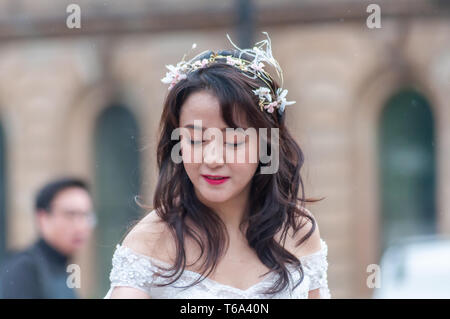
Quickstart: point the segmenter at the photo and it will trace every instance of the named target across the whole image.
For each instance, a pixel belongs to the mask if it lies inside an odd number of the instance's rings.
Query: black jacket
[[[49,245],[44,239],[40,238],[36,243],[26,250],[11,256],[7,262],[1,267],[0,276],[0,298],[20,298],[33,299],[44,298],[48,299],[59,298],[73,299],[78,297],[73,289],[68,287],[66,282],[68,276],[67,267],[68,257],[62,254]]]

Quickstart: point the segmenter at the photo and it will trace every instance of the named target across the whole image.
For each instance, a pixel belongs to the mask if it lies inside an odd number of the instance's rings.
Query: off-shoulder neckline
[[[207,282],[212,285],[222,287],[234,291],[245,294],[259,286],[265,283],[268,279],[273,277],[276,273],[270,272],[263,276],[263,279],[245,289],[238,288],[233,286],[216,281],[207,277],[203,281]],[[145,259],[149,261],[153,264],[159,264],[165,267],[171,267],[172,264],[150,256],[136,252],[130,247],[119,244],[116,245],[116,250],[120,249],[124,249],[129,251],[136,255]],[[321,249],[313,253],[299,257],[301,262],[309,259],[319,255],[326,254],[327,252],[327,245],[325,241],[320,237]],[[196,277],[200,278],[201,274],[197,272],[190,270],[185,269],[182,275],[186,273]],[[286,266],[291,266],[290,264]]]

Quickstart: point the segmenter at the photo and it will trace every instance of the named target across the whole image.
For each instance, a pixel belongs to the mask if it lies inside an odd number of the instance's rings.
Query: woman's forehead
[[[190,95],[182,106],[180,116],[180,127],[188,127],[194,129],[198,128],[199,124],[195,124],[194,122],[200,123],[203,129],[212,127],[222,129],[229,127],[222,117],[221,108],[218,99],[212,94],[205,91],[200,92],[197,92]],[[238,112],[237,114],[233,114],[233,119],[238,127],[246,128],[248,123],[246,122],[244,112]]]

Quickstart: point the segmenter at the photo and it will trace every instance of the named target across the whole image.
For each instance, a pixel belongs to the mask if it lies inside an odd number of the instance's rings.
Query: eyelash
[[[241,143],[225,143],[231,146],[237,147],[245,143],[243,142],[239,142]],[[203,139],[200,143],[200,141],[196,141],[190,140],[190,144],[193,145],[197,145],[204,142]]]

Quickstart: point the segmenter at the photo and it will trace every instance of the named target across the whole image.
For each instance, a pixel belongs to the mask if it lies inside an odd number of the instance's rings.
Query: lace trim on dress
[[[171,266],[170,264],[146,255],[140,254],[125,246],[117,245],[112,260],[112,269],[110,274],[111,288],[118,286],[126,286],[136,288],[144,291],[152,297],[152,289],[165,288],[155,286],[156,283],[164,283],[169,282],[172,278],[165,278],[154,275],[161,270],[156,266],[161,266],[166,268]],[[327,280],[327,270],[328,266],[327,259],[327,245],[321,238],[321,250],[309,255],[300,257],[305,276],[309,278],[309,290],[320,288],[321,298],[330,298]],[[206,278],[196,285],[197,289],[202,289],[210,292],[214,295],[221,295],[225,292],[237,298],[244,297],[251,297],[259,293],[256,289],[265,289],[271,286],[275,277],[275,273],[269,273],[264,276],[262,280],[255,284],[245,290],[217,282],[211,279]],[[182,287],[188,285],[201,276],[199,273],[185,269],[179,279],[174,283],[170,285],[171,288],[184,289],[193,288],[191,287]],[[298,272],[295,270],[296,275],[292,276],[298,281]]]
[[[305,273],[310,279],[310,283],[309,290],[312,290],[320,288],[321,298],[331,298],[331,296],[328,287],[327,273],[328,267],[327,255],[328,253],[328,247],[325,241],[321,239],[321,250],[309,255],[300,258]]]

